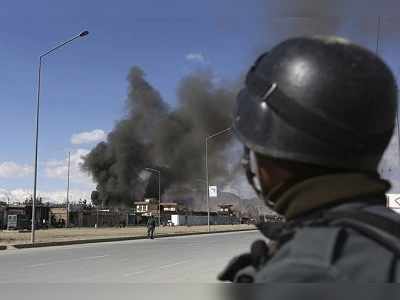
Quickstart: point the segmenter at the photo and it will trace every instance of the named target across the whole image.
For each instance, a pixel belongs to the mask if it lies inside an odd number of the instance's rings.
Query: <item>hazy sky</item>
[[[377,1],[370,6],[357,6],[349,1],[342,5],[322,4],[315,5],[315,1],[261,1],[138,1],[79,1],[75,0],[61,1],[17,1],[2,0],[0,4],[0,141],[0,199],[25,196],[33,187],[34,133],[34,119],[38,56],[58,43],[83,30],[90,30],[90,35],[76,41],[45,58],[43,67],[39,148],[39,176],[38,187],[42,195],[62,200],[65,194],[66,180],[66,153],[71,150],[72,164],[72,182],[73,198],[88,196],[93,187],[90,179],[79,171],[80,157],[85,154],[111,130],[116,120],[123,116],[127,85],[126,78],[129,68],[134,65],[142,66],[147,75],[147,79],[159,90],[166,101],[173,105],[175,100],[175,90],[180,78],[192,70],[198,68],[209,68],[214,72],[216,80],[228,81],[237,79],[261,51],[286,37],[302,34],[337,34],[348,37],[365,46],[375,50],[378,14],[382,16],[380,52],[389,63],[397,74],[399,70],[398,60],[400,33],[396,33],[399,22],[397,5]],[[392,155],[397,169],[397,152]]]

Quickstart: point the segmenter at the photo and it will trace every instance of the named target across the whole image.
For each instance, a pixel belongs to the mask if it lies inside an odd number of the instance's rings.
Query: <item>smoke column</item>
[[[194,186],[193,182],[200,178],[204,178],[204,140],[206,136],[226,128],[230,125],[231,106],[234,100],[237,88],[217,87],[213,82],[212,74],[208,72],[196,72],[186,77],[181,81],[177,92],[178,102],[175,108],[170,108],[153,86],[146,81],[144,72],[138,67],[133,67],[128,75],[129,91],[127,101],[127,116],[119,121],[105,142],[98,144],[86,158],[83,168],[90,173],[98,184],[97,189],[104,204],[127,204],[146,196],[157,196],[158,177],[154,173],[149,180],[143,180],[142,172],[146,166],[161,170],[161,175],[162,193],[174,186]],[[275,44],[287,38],[302,35],[341,35],[375,50],[376,38],[376,27],[378,16],[389,11],[382,11],[382,6],[379,1],[369,8],[365,8],[364,2],[357,0],[357,5],[344,1],[315,1],[311,0],[293,1],[271,1],[259,10],[265,10],[265,16],[260,24],[259,44],[255,45],[256,51],[249,56],[248,66],[254,61],[258,54],[265,51]],[[234,186],[245,180],[243,176],[235,176],[236,171],[227,169],[228,163],[222,154],[231,144],[231,135],[223,135],[214,140],[209,147],[210,173],[217,177],[228,178]],[[388,19],[382,17],[382,47],[388,47],[395,33]],[[392,143],[383,162],[381,169],[384,173],[393,173],[393,171],[385,172],[387,165],[395,163],[398,170],[397,146]]]
[[[127,102],[127,116],[117,123],[113,131],[109,134],[106,142],[99,143],[84,159],[83,169],[90,173],[98,184],[97,189],[101,203],[108,205],[129,205],[134,200],[140,200],[143,196],[155,198],[158,194],[158,174],[152,174],[149,180],[144,180],[142,175],[144,169],[148,167],[161,170],[162,193],[172,185],[181,185],[190,184],[199,178],[204,178],[204,147],[205,137],[222,129],[229,127],[231,123],[231,110],[236,91],[230,88],[217,87],[214,83],[212,73],[205,71],[198,71],[183,78],[179,85],[177,93],[178,99],[177,107],[173,110],[163,100],[158,91],[147,82],[143,70],[138,66],[131,68],[128,78],[129,88]],[[215,176],[226,176],[228,171],[226,162],[222,159],[220,155],[231,140],[231,135],[225,135],[215,140],[209,148],[209,158],[210,172]]]

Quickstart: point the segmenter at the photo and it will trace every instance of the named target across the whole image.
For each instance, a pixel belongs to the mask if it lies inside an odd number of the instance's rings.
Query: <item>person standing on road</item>
[[[344,39],[333,37],[300,37],[286,40],[258,58],[246,76],[245,87],[238,95],[233,124],[234,133],[244,145],[243,163],[249,183],[268,206],[284,217],[285,221],[281,226],[259,226],[260,230],[270,241],[258,240],[253,243],[250,251],[233,259],[219,277],[222,281],[245,282],[333,282],[342,281],[363,282],[400,282],[400,216],[386,207],[386,194],[391,186],[389,182],[381,178],[377,170],[383,154],[393,134],[397,111],[397,88],[392,71],[377,55]]]
[[[151,215],[148,220],[147,223],[147,234],[148,238],[153,239],[154,239],[154,231],[156,226],[156,222],[155,218]]]

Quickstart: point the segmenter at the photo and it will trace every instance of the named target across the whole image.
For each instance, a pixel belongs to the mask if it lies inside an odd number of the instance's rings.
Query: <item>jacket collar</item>
[[[293,219],[306,214],[316,209],[322,208],[326,206],[338,204],[350,201],[363,196],[370,196],[377,195],[382,196],[389,190],[391,186],[389,182],[380,178],[378,174],[358,173],[338,173],[314,177],[295,182],[286,182],[272,190],[268,195],[271,201],[275,203],[274,210],[280,214],[284,215],[287,220]]]

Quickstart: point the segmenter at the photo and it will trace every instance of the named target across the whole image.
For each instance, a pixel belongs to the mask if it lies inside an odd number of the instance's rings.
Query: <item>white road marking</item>
[[[161,269],[167,268],[178,265],[183,264],[187,262],[188,262],[188,260],[184,260],[186,261],[183,261],[171,264],[165,265],[158,267]]]
[[[147,268],[149,269],[144,269],[136,271],[137,272],[126,273],[122,276],[129,277],[127,276],[132,276],[144,273],[150,271],[154,270],[154,268]],[[163,269],[172,267],[178,265],[183,264],[189,261],[190,260],[184,260],[186,261],[182,261],[175,263],[164,265],[159,267],[159,269]]]
[[[42,263],[38,264],[30,265],[30,267],[37,267],[49,265],[52,263],[50,262],[48,263]]]
[[[123,275],[126,277],[128,277],[129,276],[141,274],[146,272],[146,270],[140,270],[142,271],[131,272],[133,273],[127,273]],[[147,271],[149,271],[148,269]]]
[[[110,256],[111,255],[101,255],[97,256],[92,256],[79,258],[66,260],[51,261],[49,262],[35,264],[28,266],[31,267],[38,267],[45,266],[53,264],[71,262],[77,261],[88,260],[98,259]]]
[[[101,255],[97,256],[94,256],[81,258],[84,259],[95,259],[102,258],[110,256],[111,255]]]

